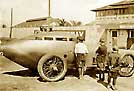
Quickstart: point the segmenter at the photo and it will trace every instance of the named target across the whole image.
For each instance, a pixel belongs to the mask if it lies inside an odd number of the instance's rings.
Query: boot
[[[112,88],[112,85],[109,83],[107,86],[108,89]]]
[[[114,91],[118,89],[117,88],[114,84],[112,87],[112,88]]]
[[[103,71],[102,74],[102,79],[100,80],[104,81],[105,79],[105,75]]]

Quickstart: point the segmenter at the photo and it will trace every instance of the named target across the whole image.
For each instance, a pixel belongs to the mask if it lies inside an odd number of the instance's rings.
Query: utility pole
[[[10,34],[9,36],[11,39],[12,35],[12,25],[13,21],[12,23],[13,19],[13,8],[11,8],[11,18],[10,23],[11,21],[10,30]]]
[[[50,17],[50,12],[51,14],[50,7],[51,9],[50,2],[51,4],[50,0],[48,0],[48,17]]]

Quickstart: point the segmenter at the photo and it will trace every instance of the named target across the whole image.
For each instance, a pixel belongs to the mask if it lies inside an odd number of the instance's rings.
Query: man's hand
[[[110,71],[112,68],[112,66],[109,66]]]
[[[77,53],[75,53],[76,58],[77,57]]]

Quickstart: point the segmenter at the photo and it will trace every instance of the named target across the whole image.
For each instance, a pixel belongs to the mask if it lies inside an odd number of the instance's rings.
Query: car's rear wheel
[[[133,58],[129,55],[125,55],[121,60],[122,63],[121,68],[119,71],[119,73],[122,77],[123,76],[127,77],[132,75],[134,71],[134,63]]]
[[[42,78],[43,80],[50,81],[55,81],[59,80],[65,76],[67,69],[66,65],[67,65],[66,61],[62,58],[58,56],[52,55],[46,55],[44,56],[39,60],[37,69],[39,74]]]

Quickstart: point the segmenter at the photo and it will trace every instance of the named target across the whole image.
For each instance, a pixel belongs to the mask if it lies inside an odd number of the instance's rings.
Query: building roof
[[[134,0],[126,0],[112,4],[111,5],[111,6],[115,6],[124,5],[129,5],[134,4]]]
[[[108,5],[103,7],[92,10],[93,11],[99,11],[104,10],[113,9],[126,8],[132,6],[130,7],[134,7],[134,0],[126,0],[122,1]]]
[[[18,24],[12,27],[17,28],[26,28],[35,27],[46,26],[50,26],[48,25],[53,26],[59,26],[61,23],[62,22],[64,21],[58,18],[46,17],[41,17],[43,18],[38,18],[26,20],[26,21]],[[66,21],[66,23],[67,23],[67,22]]]

